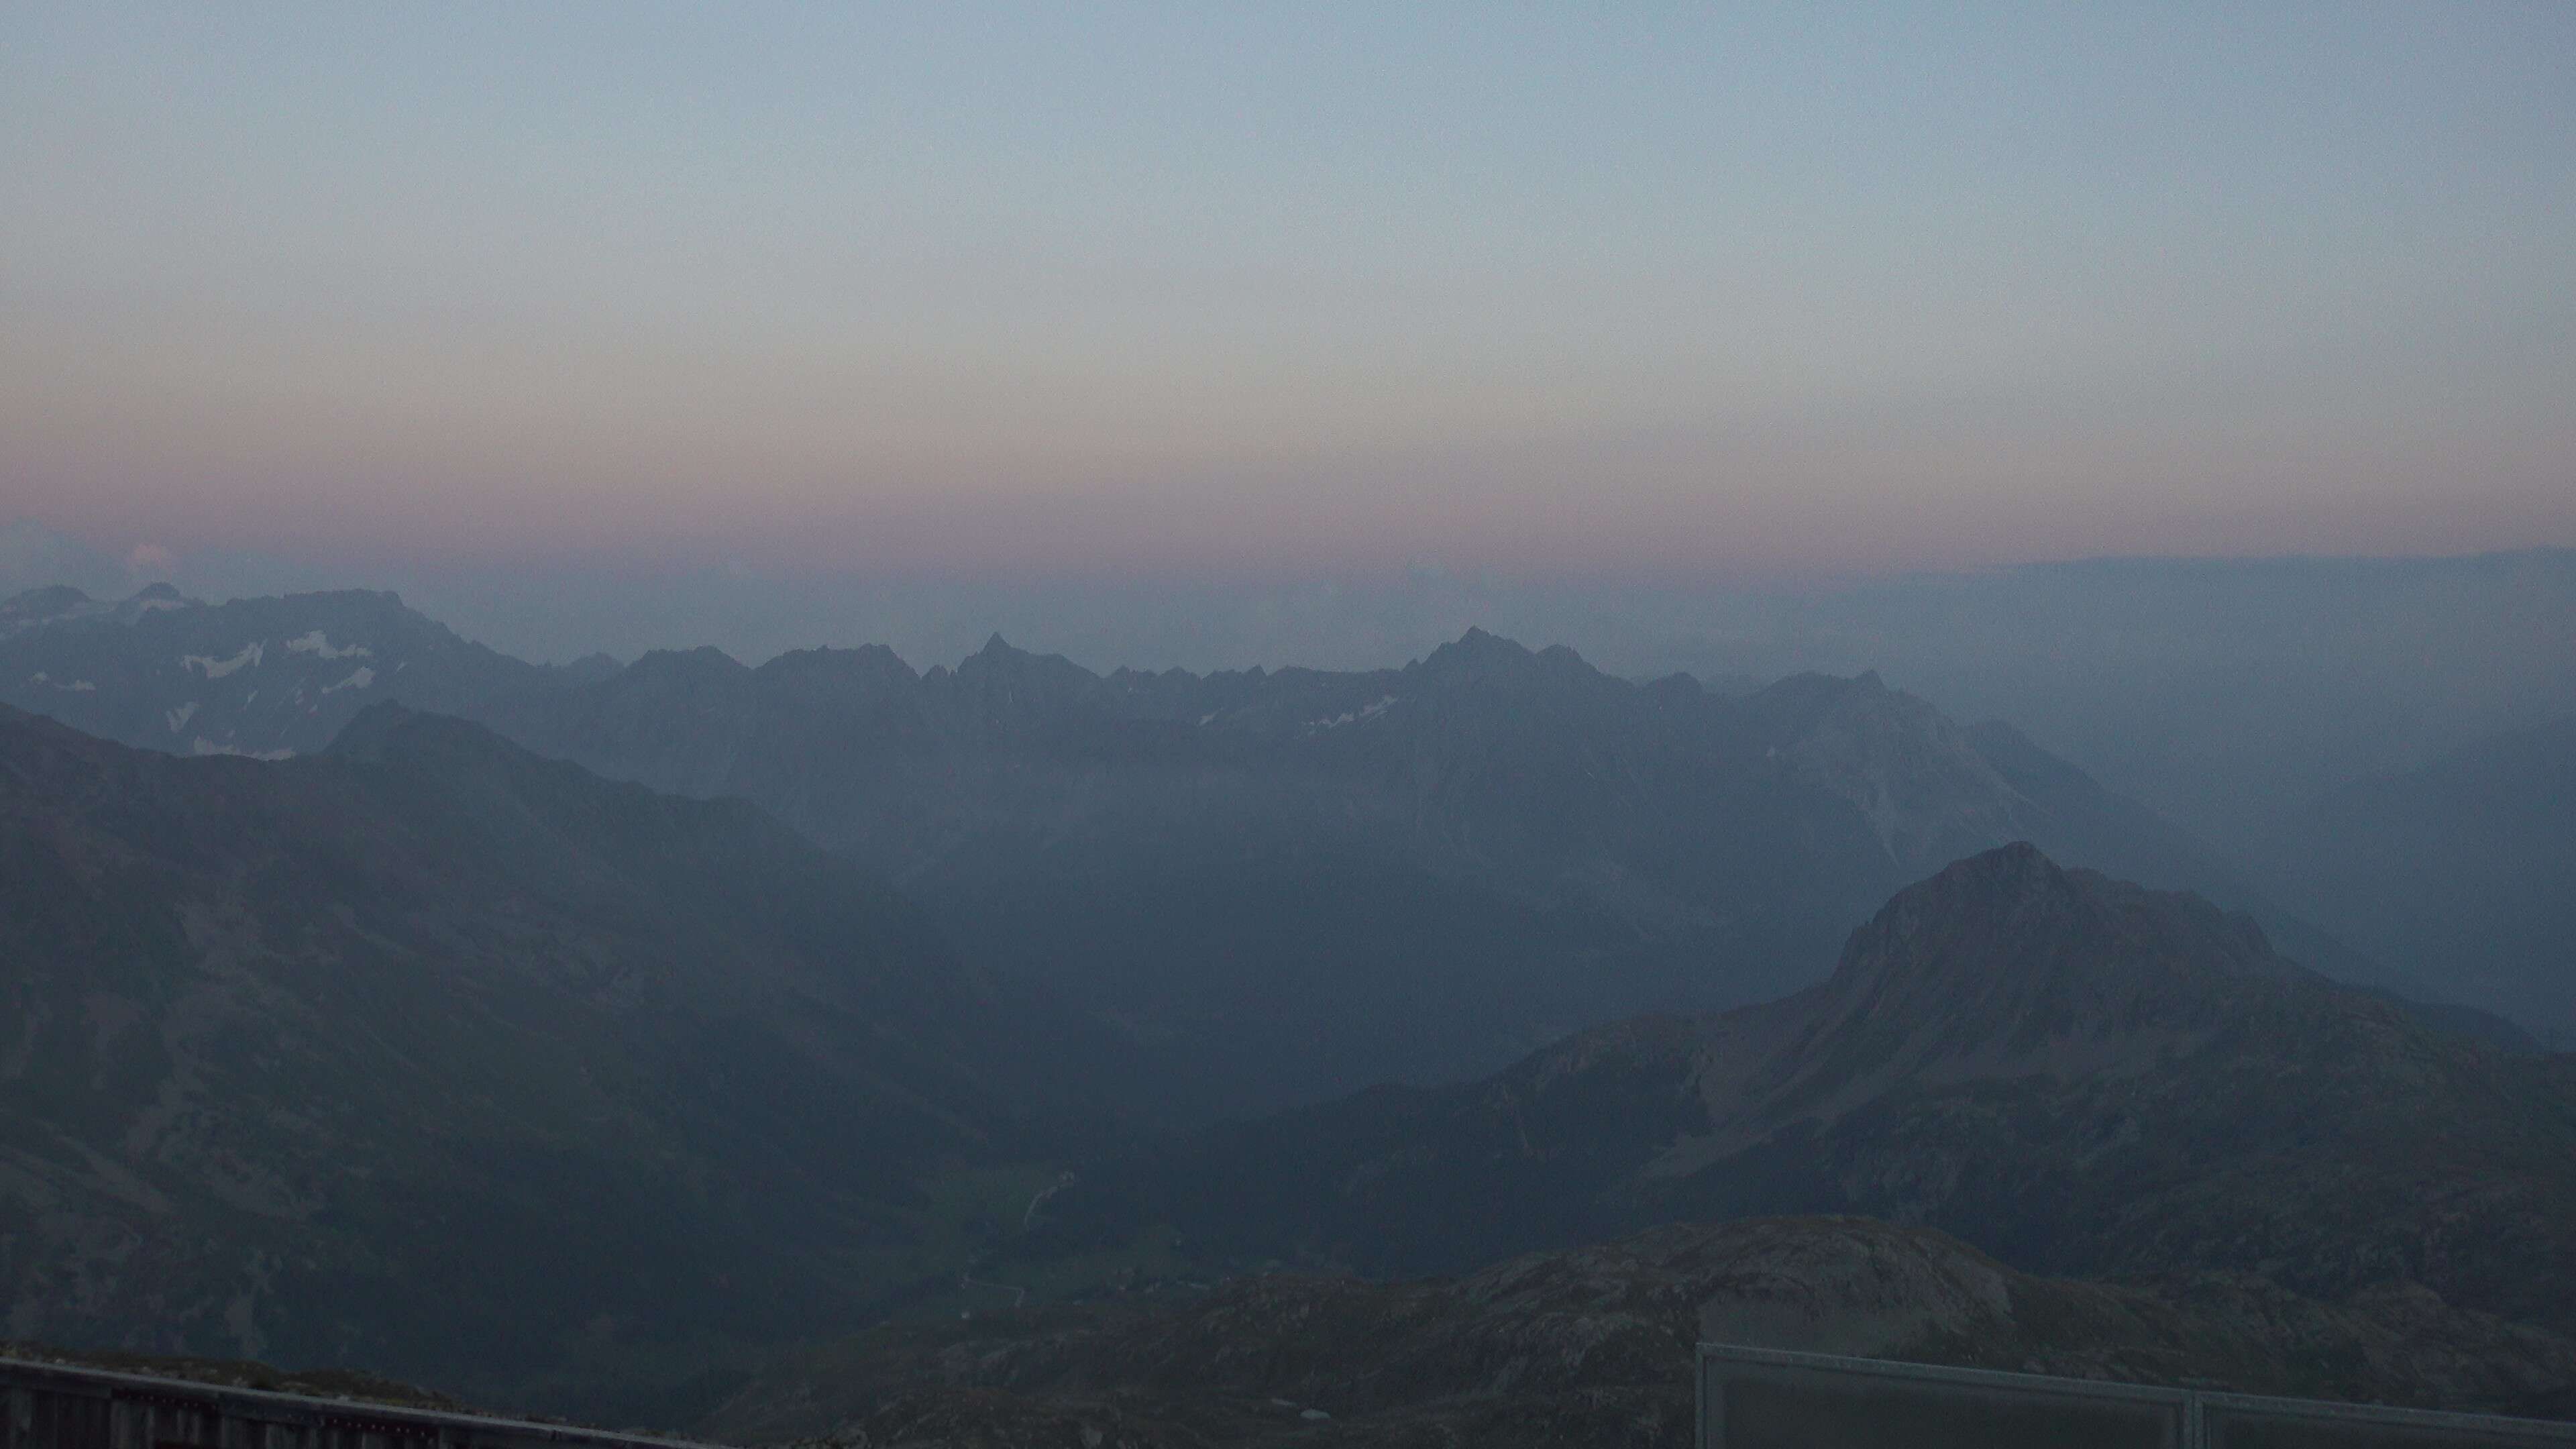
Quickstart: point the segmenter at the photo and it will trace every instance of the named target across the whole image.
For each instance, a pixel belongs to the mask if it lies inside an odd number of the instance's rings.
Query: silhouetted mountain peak
[[[1472,627],[1457,640],[1441,645],[1414,667],[1423,677],[1436,681],[1469,681],[1571,678],[1594,679],[1602,677],[1578,653],[1565,645],[1553,645],[1535,652],[1516,641]]]
[[[622,661],[604,652],[593,652],[567,663],[551,666],[556,676],[574,684],[593,684],[614,676],[626,667]]]
[[[2006,895],[2020,897],[2049,894],[2080,895],[2079,883],[2029,840],[2011,842],[1960,859],[1898,897],[1918,892],[1978,896]]]
[[[1955,954],[1960,963],[1987,975],[2044,968],[2075,956],[2096,956],[2108,962],[2188,961],[2276,976],[2284,966],[2250,916],[2225,912],[2193,893],[2153,891],[2086,870],[2061,868],[2028,841],[2018,841],[1964,858],[1900,893],[1851,938],[1839,977],[1859,962],[1878,958],[1921,970]]]
[[[1019,673],[1041,668],[1053,671],[1070,670],[1087,678],[1091,676],[1060,654],[1039,654],[1013,646],[997,631],[990,635],[981,649],[961,662],[957,672],[962,676],[980,672]]]
[[[1040,655],[1011,646],[996,631],[980,652],[960,662],[954,677],[971,694],[1016,709],[1044,699],[1062,703],[1105,688],[1098,677],[1059,654]]]
[[[2063,869],[2025,841],[1966,857],[1899,894],[1852,936],[1834,975],[1820,993],[1814,1043],[1798,1073],[1841,1097],[1869,1097],[1905,1076],[1973,1077],[2118,1068],[2223,1029],[2250,986],[2306,978],[2307,973],[2277,955],[2251,918],[2222,911],[2196,895],[2148,890],[2087,871]]]
[[[1533,657],[1531,651],[1517,642],[1491,633],[1479,627],[1470,627],[1459,639],[1440,645],[1424,662],[1426,668],[1490,666],[1499,663],[1519,662]]]
[[[749,668],[715,645],[683,650],[654,650],[643,655],[623,674],[633,679],[723,679],[750,673]]]
[[[881,679],[910,683],[920,677],[890,648],[879,643],[852,648],[820,648],[788,651],[772,658],[754,672],[768,677],[793,679],[822,678]]]

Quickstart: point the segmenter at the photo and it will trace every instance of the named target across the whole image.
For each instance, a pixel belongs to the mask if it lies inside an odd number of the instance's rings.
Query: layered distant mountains
[[[2181,835],[2001,724],[1964,728],[1873,678],[1797,677],[1742,696],[1606,677],[1573,656],[1474,633],[1399,671],[1099,675],[994,643],[956,668],[916,673],[883,650],[791,654],[752,670],[709,652],[546,670],[470,646],[380,594],[203,604],[154,593],[107,605],[55,590],[0,607],[6,693],[150,751],[0,709],[0,1277],[13,1335],[367,1366],[482,1397],[676,1423],[722,1398],[755,1353],[898,1314],[914,1322],[780,1362],[735,1395],[713,1430],[1077,1442],[1680,1442],[1679,1355],[1693,1333],[2152,1378],[2559,1412],[2576,1407],[2576,1063],[2482,1022],[2337,985],[2244,914],[2051,859],[2251,895]],[[1134,1146],[1100,1132],[1118,1108],[1167,1123],[1326,1096],[1330,1100]],[[1214,1277],[1278,1262],[1448,1283]],[[2118,1288],[2029,1275],[2132,1276]]]
[[[2331,1299],[2393,1279],[2425,1284],[2450,1303],[2570,1329],[2576,1314],[2576,1056],[2522,1053],[2454,1034],[2384,1000],[2342,988],[2277,955],[2250,918],[2055,864],[2020,844],[1968,859],[1901,893],[1851,939],[1831,980],[1776,1002],[1712,1015],[1646,1018],[1577,1035],[1486,1081],[1431,1091],[1395,1087],[1207,1134],[1066,1198],[1063,1210],[1173,1221],[1222,1256],[1314,1261],[1385,1275],[1467,1269],[1520,1251],[1596,1240],[1652,1223],[1780,1213],[1851,1213],[1940,1228],[2025,1269],[2086,1274],[2233,1269]]]
[[[1841,937],[1894,889],[1960,855],[2019,838],[2125,876],[2262,906],[2240,877],[2180,833],[2001,723],[1965,728],[1872,677],[1799,676],[1745,696],[1710,692],[1685,675],[1642,684],[1603,675],[1563,648],[1536,651],[1476,630],[1402,670],[1099,674],[993,642],[958,666],[918,673],[884,649],[798,651],[750,669],[711,649],[544,669],[480,649],[381,594],[317,594],[203,606],[157,590],[114,605],[51,589],[0,607],[0,698],[123,743],[180,753],[309,754],[373,699],[477,720],[530,749],[679,794],[746,797],[809,837],[895,882],[933,915],[971,965],[1055,991],[1119,1035],[1135,1106],[1201,1118],[1321,1099],[1385,1080],[1436,1081],[1487,1071],[1568,1030],[1647,1009],[1755,1001],[1821,977]],[[2264,908],[2305,960],[2354,975],[2367,968],[2331,938]]]
[[[926,917],[865,873],[739,803],[678,800],[534,756],[475,726],[379,703],[352,720],[329,751],[280,763],[142,753],[0,708],[0,1292],[13,1336],[374,1366],[516,1401],[605,1402],[642,1380],[677,1394],[728,1346],[810,1332],[949,1260],[937,1183],[958,1169],[1017,1161],[1044,1133],[1060,1057],[1043,1018],[1002,1000],[951,955]]]

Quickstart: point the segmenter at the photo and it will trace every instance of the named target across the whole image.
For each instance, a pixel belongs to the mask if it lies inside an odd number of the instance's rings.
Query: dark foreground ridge
[[[777,1363],[697,1431],[732,1443],[823,1441],[833,1445],[1093,1446],[1097,1449],[1207,1449],[1211,1446],[1597,1446],[1601,1449],[1681,1449],[1692,1442],[1692,1363],[1700,1340],[2089,1379],[2546,1416],[2576,1412],[2576,1339],[2447,1305],[2420,1287],[2392,1284],[2333,1303],[2297,1294],[2252,1274],[2193,1273],[2104,1285],[2017,1272],[1943,1233],[1848,1217],[1676,1225],[1610,1244],[1520,1258],[1463,1278],[1385,1284],[1338,1276],[1268,1274],[1227,1282],[1197,1294],[980,1314],[968,1321],[886,1327]]]

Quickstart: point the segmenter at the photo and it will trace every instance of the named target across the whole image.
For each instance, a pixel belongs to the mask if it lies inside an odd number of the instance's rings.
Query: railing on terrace
[[[1697,1363],[1699,1449],[2569,1449],[2576,1444],[2576,1424],[2100,1382],[2038,1375],[1952,1368],[1704,1343]]]
[[[290,1394],[52,1363],[0,1358],[0,1449],[705,1449],[685,1441],[498,1417]]]

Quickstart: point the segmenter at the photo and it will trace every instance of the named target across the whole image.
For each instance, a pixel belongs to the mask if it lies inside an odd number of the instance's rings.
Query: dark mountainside
[[[2025,844],[1962,861],[1899,895],[1852,938],[1831,980],[1778,1002],[1714,1015],[1650,1017],[1577,1035],[1486,1081],[1444,1089],[1383,1088],[1333,1104],[1219,1129],[1062,1197],[1057,1228],[1068,1239],[1142,1217],[1175,1222],[1213,1258],[1337,1264],[1375,1275],[1465,1271],[1519,1252],[1602,1239],[1652,1223],[1768,1214],[1855,1213],[1943,1229],[2024,1270],[2082,1274],[2247,1271],[2328,1299],[2392,1278],[2420,1282],[2457,1305],[2568,1329],[2576,1318],[2576,1057],[2520,1053],[2445,1031],[2384,1000],[2336,986],[2275,954],[2248,917],[2053,864]]]
[[[2379,955],[2416,962],[2449,996],[2495,1002],[2554,1035],[2562,1046],[2576,1046],[2576,717],[2492,737],[2412,771],[2375,776],[2346,786],[2274,827],[2257,856],[2278,898],[2344,922]]]
[[[139,753],[0,709],[0,980],[10,1024],[0,1054],[0,1265],[12,1337],[368,1367],[491,1402],[656,1417],[688,1411],[743,1346],[849,1324],[860,1305],[954,1262],[959,1169],[1029,1154],[1051,1104],[1034,1077],[1061,1076],[1059,1047],[957,965],[926,918],[860,872],[739,803],[677,800],[530,755],[473,726],[384,705],[357,718],[329,753],[277,763]],[[1013,1211],[1026,1190],[994,1186]]]
[[[1495,1449],[1680,1449],[1690,1443],[1692,1345],[1700,1338],[2072,1376],[2531,1414],[2576,1411],[2576,1341],[2446,1305],[2418,1286],[2389,1282],[2329,1304],[2243,1274],[2195,1273],[2110,1285],[2020,1274],[1938,1232],[1843,1217],[1671,1226],[1612,1244],[1519,1258],[1459,1280],[1374,1284],[1348,1278],[1272,1275],[1235,1280],[1205,1292],[982,1314],[967,1322],[889,1327],[779,1361],[698,1429],[733,1442],[823,1441],[837,1446],[942,1445],[958,1449],[1203,1449],[1220,1445],[1491,1446]]]
[[[1492,1070],[1569,1031],[1643,1011],[1734,1006],[1823,976],[1842,937],[1894,890],[1964,853],[2028,837],[2073,861],[2263,909],[2241,880],[2178,831],[2000,723],[1966,729],[1872,677],[1798,676],[1741,699],[1710,693],[1683,675],[1640,686],[1602,674],[1562,647],[1536,652],[1478,631],[1399,671],[1095,674],[994,642],[956,668],[916,673],[885,649],[798,651],[750,669],[713,650],[653,654],[622,670],[535,668],[465,643],[382,594],[332,594],[205,606],[160,596],[109,606],[58,594],[15,601],[16,634],[0,639],[0,696],[128,743],[175,750],[308,751],[373,696],[477,719],[530,748],[678,794],[743,797],[900,884],[981,970],[1054,991],[1126,1039],[1124,1098],[1133,1110],[1199,1120],[1329,1098],[1388,1080],[1451,1081]],[[2388,979],[2327,937],[2265,909],[2300,958],[2343,976]]]

